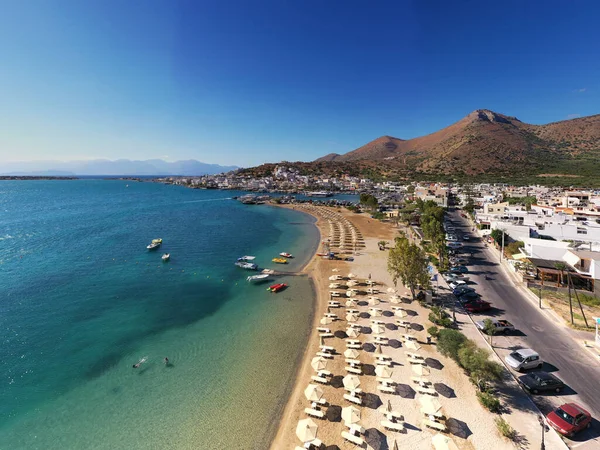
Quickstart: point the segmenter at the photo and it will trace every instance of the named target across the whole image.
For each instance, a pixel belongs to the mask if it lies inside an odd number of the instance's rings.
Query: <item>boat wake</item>
[[[228,200],[232,200],[231,196],[226,198],[222,198],[206,199],[197,200],[187,201],[181,202],[184,203],[191,203],[206,202],[217,201]]]

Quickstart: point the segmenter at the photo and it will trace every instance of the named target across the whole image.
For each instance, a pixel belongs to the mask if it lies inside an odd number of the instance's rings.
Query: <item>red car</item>
[[[547,420],[549,424],[553,428],[559,433],[568,437],[569,437],[582,430],[591,426],[592,418],[591,414],[580,406],[574,403],[567,403],[562,405],[548,415]]]
[[[491,303],[481,300],[475,300],[477,301],[470,302],[465,304],[464,306],[465,310],[471,313],[481,312],[489,310],[491,307]]]

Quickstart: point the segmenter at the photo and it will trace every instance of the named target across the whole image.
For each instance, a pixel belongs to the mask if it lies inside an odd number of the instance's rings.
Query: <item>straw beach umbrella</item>
[[[419,398],[420,404],[421,402],[422,409],[421,409],[424,414],[431,415],[429,414],[435,415],[441,410],[442,406],[440,402],[434,397],[428,396],[424,396]]]
[[[329,324],[333,322],[333,318],[325,316],[326,317],[321,318],[320,323],[325,325]]]
[[[355,359],[359,357],[359,355],[360,355],[358,351],[354,349],[348,349],[344,351],[344,356],[349,359]]]
[[[328,362],[328,360],[320,356],[315,356],[311,361],[311,365],[316,371],[325,370],[326,370]]]
[[[346,375],[343,379],[343,384],[345,388],[351,390],[355,390],[359,387],[361,383],[359,377],[355,375]]]
[[[405,310],[403,309],[397,309],[395,312],[395,316],[402,318],[408,317],[407,316],[407,314]]]
[[[318,427],[316,423],[310,418],[305,418],[307,419],[300,420],[296,429],[296,434],[301,441],[305,443],[315,440],[317,435]]]
[[[418,364],[420,365],[411,365],[412,370],[416,375],[421,376],[426,376],[430,375],[430,370],[428,367]]]
[[[372,327],[372,332],[375,334],[384,334],[386,330],[385,326],[381,324],[374,324]]]
[[[361,333],[362,332],[358,329],[353,327],[349,327],[346,331],[346,334],[350,337],[354,337],[352,338],[358,337]]]
[[[413,340],[407,340],[405,343],[405,348],[417,351],[422,347],[415,341]]]
[[[350,313],[346,314],[346,320],[350,322],[354,322],[358,321],[358,314],[354,313]]]
[[[319,386],[314,384],[309,384],[305,390],[304,392],[306,397],[309,401],[318,401],[322,398],[324,393],[323,389]]]
[[[343,407],[341,415],[344,421],[346,426],[356,423],[360,420],[361,416],[361,411],[353,406]]]
[[[390,300],[391,303],[397,304],[401,303],[401,298],[395,295],[391,295],[389,300]]]
[[[373,352],[377,355],[379,355],[383,354],[381,346],[382,345],[378,343],[375,347],[375,351]]]
[[[432,443],[435,449],[436,450],[458,450],[458,447],[450,437],[439,433],[432,437]]]
[[[349,273],[347,277],[350,278],[356,278],[356,275],[352,273]]]
[[[374,317],[381,317],[382,315],[382,310],[378,308],[370,308],[369,310],[369,314]]]
[[[393,374],[393,370],[390,368],[391,367],[378,365],[375,369],[375,372],[378,377],[385,378],[391,378]]]
[[[372,296],[370,297],[369,298],[369,305],[374,306],[380,304],[380,299],[377,297]]]

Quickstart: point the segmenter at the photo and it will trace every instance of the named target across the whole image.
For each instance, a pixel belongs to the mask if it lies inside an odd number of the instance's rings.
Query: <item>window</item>
[[[587,234],[587,229],[581,228],[577,228],[577,234]]]

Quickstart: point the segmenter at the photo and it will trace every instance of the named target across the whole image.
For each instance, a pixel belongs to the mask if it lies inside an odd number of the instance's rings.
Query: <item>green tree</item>
[[[473,199],[470,197],[468,197],[465,205],[463,208],[468,214],[473,215],[474,209],[475,209],[475,205]]]
[[[489,359],[490,353],[485,350],[478,347],[473,341],[469,340],[462,345],[458,352],[458,362],[469,374],[472,381],[480,391],[486,391],[488,383],[501,379],[503,367]]]
[[[425,253],[417,244],[411,243],[406,236],[403,234],[395,239],[395,246],[390,251],[388,257],[388,271],[391,275],[395,285],[399,279],[404,285],[409,288],[413,299],[415,299],[417,287],[420,285],[424,288],[428,288],[430,284],[430,279],[428,269],[428,262]]]
[[[506,235],[503,231],[498,229],[495,229],[491,231],[490,235],[495,242],[499,244],[502,242],[503,234],[505,239],[506,239]]]
[[[495,325],[491,319],[488,318],[484,320],[484,326],[483,330],[488,336],[489,334],[489,341],[491,346],[493,347],[493,337],[495,333],[496,329]]]
[[[467,340],[466,336],[460,332],[456,330],[450,329],[440,329],[437,344],[438,349],[442,355],[447,356],[458,362],[458,353],[461,347]]]
[[[376,197],[370,194],[368,194],[362,193],[364,194],[360,194],[359,200],[360,204],[372,211],[376,210],[378,206],[378,201]]]

